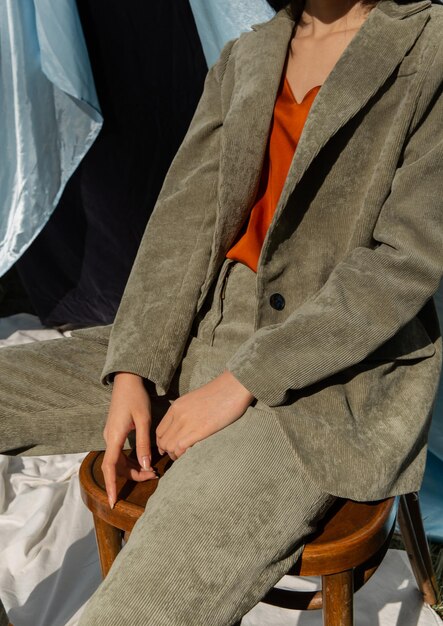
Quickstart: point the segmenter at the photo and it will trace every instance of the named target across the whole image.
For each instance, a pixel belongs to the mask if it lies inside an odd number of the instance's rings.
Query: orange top
[[[313,87],[305,96],[301,103],[297,102],[285,76],[280,86],[276,99],[267,149],[255,204],[252,209],[248,220],[236,242],[226,255],[230,259],[238,261],[246,265],[256,272],[260,253],[267,231],[270,225],[279,199],[300,137],[311,106],[321,86]]]

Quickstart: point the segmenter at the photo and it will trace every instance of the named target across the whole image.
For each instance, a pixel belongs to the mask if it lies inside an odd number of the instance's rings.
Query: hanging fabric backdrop
[[[228,41],[238,36],[240,32],[249,30],[251,25],[268,20],[276,13],[266,0],[225,0],[221,2],[202,0],[190,0],[196,24],[204,50],[208,68],[215,63],[224,44]]]
[[[66,183],[94,141],[101,127],[102,121],[83,35],[74,0],[1,0],[0,5],[0,105],[1,109],[0,124],[1,165],[0,170],[0,277],[19,258],[44,226],[58,201]]]
[[[85,37],[104,120],[101,133],[70,181],[53,215],[41,234],[16,265],[37,314],[48,326],[88,326],[112,322],[143,233],[169,166],[185,134],[202,91],[207,66],[188,0],[130,0],[77,0],[77,6]]]

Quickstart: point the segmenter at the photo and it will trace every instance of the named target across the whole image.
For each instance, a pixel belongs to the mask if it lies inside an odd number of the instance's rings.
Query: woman
[[[5,450],[22,445],[36,453],[85,449],[99,446],[100,418],[106,418],[104,471],[111,508],[116,502],[116,472],[140,480],[155,479],[150,452],[156,446],[175,460],[153,495],[127,546],[86,608],[80,624],[234,624],[286,572],[302,550],[303,542],[337,495],[366,501],[418,489],[422,477],[428,426],[441,366],[441,340],[432,298],[442,274],[443,52],[441,37],[443,10],[429,1],[364,3],[345,0],[306,0],[278,13],[274,19],[228,44],[207,77],[204,93],[187,135],[171,167],[146,232],[108,342],[107,329],[80,331],[69,339],[16,351],[2,351]],[[138,464],[127,462],[120,451],[128,434],[135,433]],[[111,387],[95,384],[100,361],[105,361],[102,378]],[[33,427],[28,415],[38,413]]]

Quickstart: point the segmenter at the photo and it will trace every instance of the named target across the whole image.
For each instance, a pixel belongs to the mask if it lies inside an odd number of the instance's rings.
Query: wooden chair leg
[[[353,590],[354,574],[352,569],[336,574],[322,576],[323,615],[323,622],[324,626],[354,626],[353,607]]]
[[[113,562],[120,551],[122,546],[122,535],[120,530],[108,524],[96,515],[93,515],[97,543],[98,547],[101,570],[103,578],[105,578]]]
[[[439,591],[435,573],[433,567],[428,544],[423,525],[418,497],[418,493],[411,493],[400,497],[398,520],[402,537],[411,565],[418,586],[426,603],[433,605],[439,603]]]

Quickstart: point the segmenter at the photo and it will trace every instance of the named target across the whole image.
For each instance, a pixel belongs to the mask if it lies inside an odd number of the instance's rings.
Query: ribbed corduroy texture
[[[272,409],[260,410],[251,407],[238,421],[188,450],[167,472],[122,554],[117,560],[106,581],[95,594],[81,621],[82,625],[154,624],[158,626],[231,625],[253,606],[295,561],[306,535],[315,528],[315,523],[334,498],[317,487],[304,471]],[[100,331],[92,329],[76,337],[0,350],[0,413],[3,451],[28,445],[31,453],[64,453],[103,447],[101,435],[111,390],[98,382],[105,351]],[[250,268],[227,261],[194,329],[196,336],[191,339],[169,398],[152,398],[155,424],[161,418],[174,395],[201,386],[222,371],[227,360],[253,331],[256,277]]]
[[[109,405],[111,388],[99,385],[99,373],[105,359],[106,344],[83,338],[62,338],[53,340],[0,349],[0,451],[4,453],[27,447],[25,454],[37,455],[80,452],[104,448],[104,443],[102,434]]]
[[[315,522],[332,502],[332,498],[321,492],[304,473],[272,415],[259,411],[250,411],[234,424],[191,448],[176,462],[162,479],[143,516],[136,526],[127,545],[117,559],[106,579],[88,605],[80,622],[81,626],[120,626],[124,624],[166,626],[226,626],[233,624],[252,608],[295,562],[302,542],[315,527]]]
[[[312,478],[329,492],[357,499],[377,498],[419,488],[423,472],[427,432],[441,367],[441,338],[432,298],[443,272],[443,39],[443,8],[425,0],[398,4],[393,0],[384,0],[372,10],[318,93],[307,120],[258,265],[255,331],[229,360],[228,367],[265,407],[272,407]],[[294,25],[284,10],[269,22],[228,44],[207,78],[204,94],[185,140],[174,161],[142,243],[110,339],[103,377],[120,370],[132,371],[153,380],[159,390],[166,390],[181,360],[193,319],[254,201],[276,95]],[[271,294],[283,294],[285,307],[277,312],[270,304]]]
[[[116,561],[106,579],[88,605],[80,622],[81,626],[119,626],[124,623],[163,626],[227,626],[236,622],[274,585],[296,560],[306,536],[315,529],[316,522],[333,502],[333,498],[319,489],[305,473],[272,411],[251,408],[238,421],[188,450],[166,473],[131,536],[130,541]],[[177,384],[182,392],[200,386],[222,371],[228,355],[253,332],[253,312],[255,305],[255,274],[245,266],[226,263],[195,337],[188,347]]]

